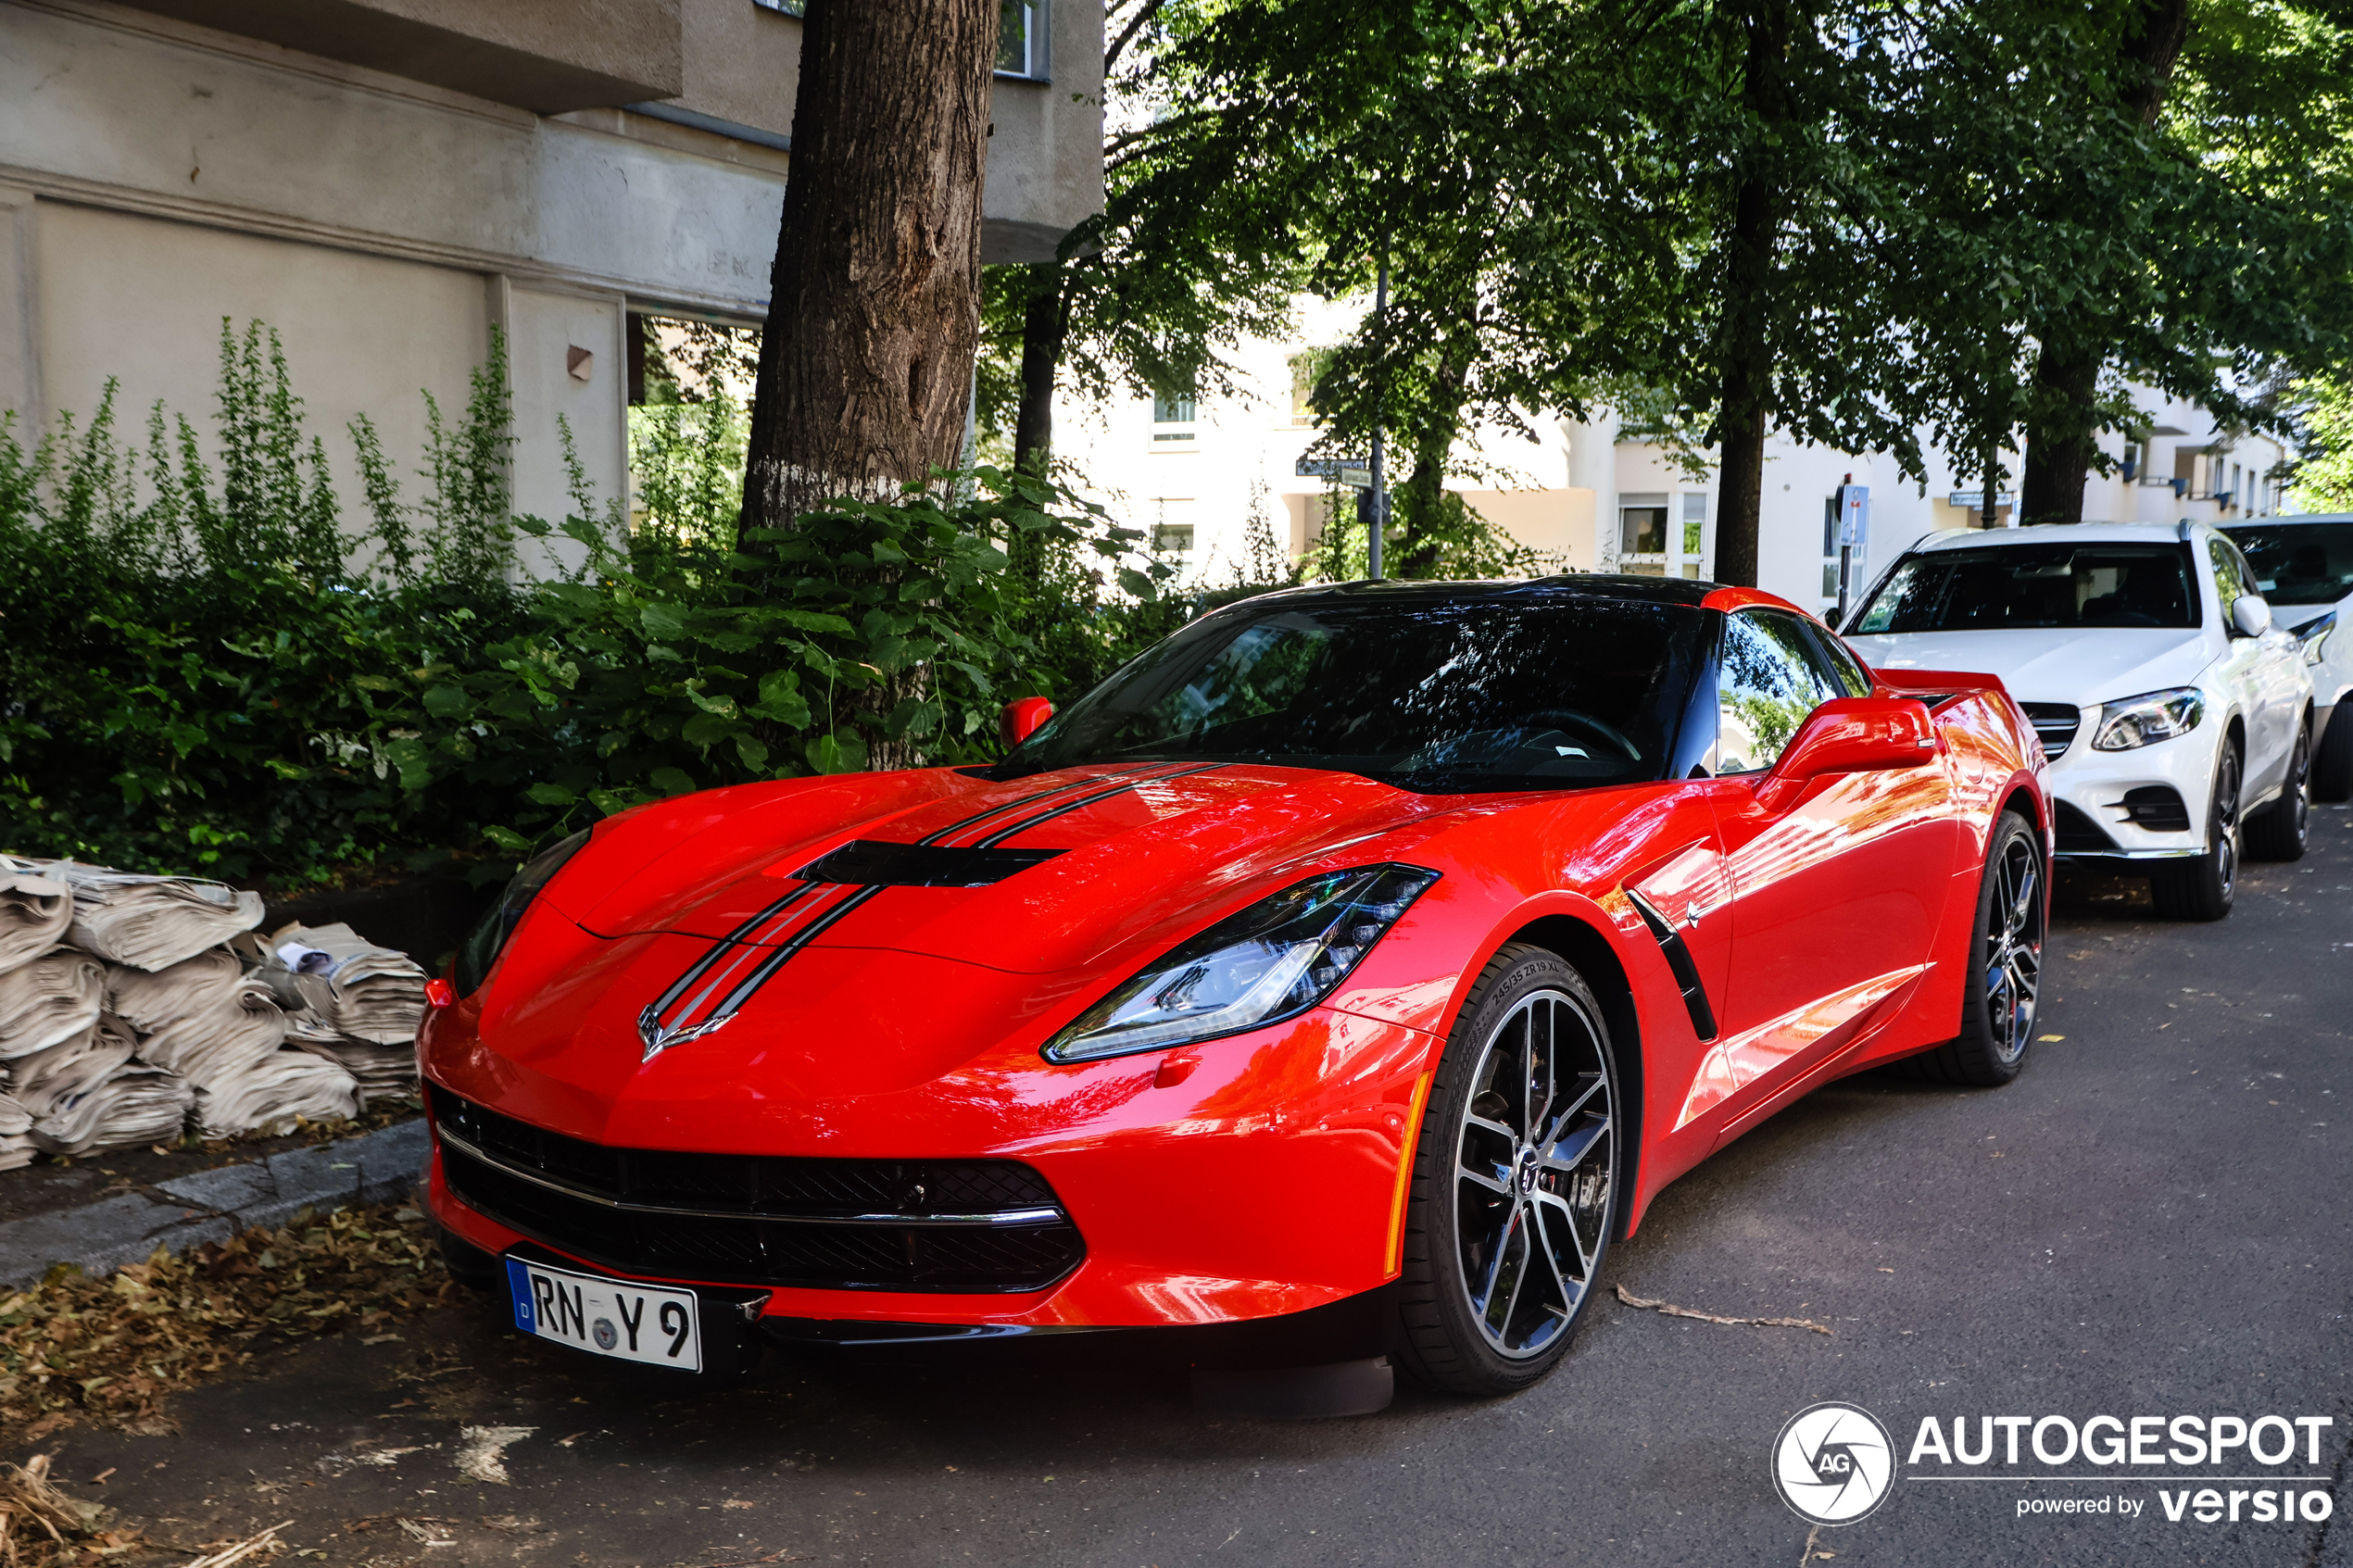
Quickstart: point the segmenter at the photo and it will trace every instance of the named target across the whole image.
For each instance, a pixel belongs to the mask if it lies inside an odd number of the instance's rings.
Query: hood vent
[[[791,874],[803,882],[873,886],[979,886],[992,884],[1064,852],[1062,848],[981,848],[859,840],[840,847]]]

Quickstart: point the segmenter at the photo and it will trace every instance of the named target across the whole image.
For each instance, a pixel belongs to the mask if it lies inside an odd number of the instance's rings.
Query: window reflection
[[[1570,788],[1662,778],[1699,657],[1705,612],[1688,607],[1521,594],[1508,598],[1370,602],[1320,596],[1260,600],[1205,619],[1150,652],[1070,708],[1013,753],[1005,767],[1020,773],[1090,761],[1174,759],[1254,761],[1360,773],[1416,789]]]

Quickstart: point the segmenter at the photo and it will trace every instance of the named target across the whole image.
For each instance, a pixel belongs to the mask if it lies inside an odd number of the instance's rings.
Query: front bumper
[[[1049,1068],[1031,1053],[1012,1085],[973,1069],[861,1106],[805,1107],[793,1118],[747,1118],[744,1099],[684,1108],[661,1147],[777,1156],[1017,1160],[1043,1175],[1085,1246],[1076,1264],[1038,1289],[843,1288],[748,1283],[739,1270],[616,1267],[612,1248],[564,1244],[511,1210],[494,1216],[452,1189],[449,1164],[468,1158],[437,1132],[426,1198],[434,1219],[458,1239],[495,1256],[530,1246],[610,1276],[765,1297],[758,1315],[768,1320],[1013,1331],[1210,1323],[1292,1315],[1368,1292],[1394,1276],[1408,1110],[1436,1041],[1406,1026],[1324,1009],[1274,1028],[1185,1048],[1072,1068]],[[573,1138],[602,1130],[562,1109],[580,1102],[511,1061],[489,1061],[470,1038],[433,1039],[431,1022],[423,1053],[429,1080],[445,1091]],[[1061,1130],[1007,1138],[1004,1106],[1051,1090],[1074,1111]],[[796,1135],[761,1135],[761,1122],[804,1129]],[[1169,1057],[1195,1059],[1188,1073],[1162,1072]]]
[[[2206,853],[2218,739],[2226,728],[2209,720],[2184,735],[2128,751],[2096,751],[2090,744],[2101,709],[2095,706],[2082,710],[2082,719],[2065,752],[2050,760],[2046,775],[2054,802],[2057,858],[2062,861],[2121,866],[2190,859]]]

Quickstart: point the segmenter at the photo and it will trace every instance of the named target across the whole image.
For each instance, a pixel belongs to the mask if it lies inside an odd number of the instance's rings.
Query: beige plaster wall
[[[118,421],[128,437],[142,442],[148,408],[158,399],[208,432],[214,405],[221,319],[261,319],[279,332],[310,432],[323,438],[345,513],[356,529],[360,495],[346,425],[362,411],[374,420],[413,500],[426,433],[422,390],[431,390],[448,417],[463,408],[471,372],[487,342],[486,295],[481,275],[44,201],[36,211],[34,254],[40,278],[38,345],[49,408],[87,420],[109,376],[119,378]]]

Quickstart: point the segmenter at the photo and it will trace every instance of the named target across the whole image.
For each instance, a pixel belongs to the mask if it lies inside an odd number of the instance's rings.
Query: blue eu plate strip
[[[535,1333],[535,1322],[528,1273],[521,1261],[510,1257],[506,1261],[515,1320],[518,1328],[526,1335]]]

